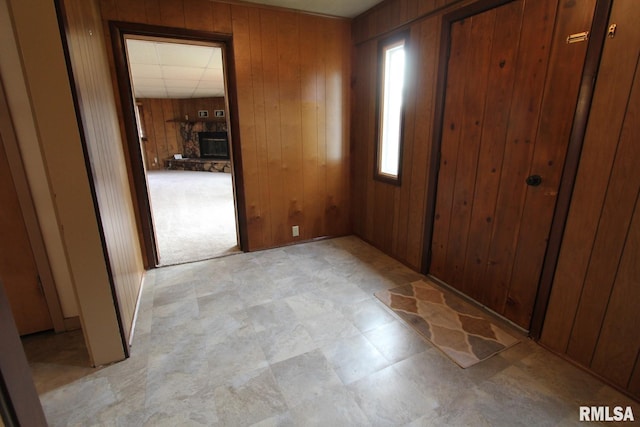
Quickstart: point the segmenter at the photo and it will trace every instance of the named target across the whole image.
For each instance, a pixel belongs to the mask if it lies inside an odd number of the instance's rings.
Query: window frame
[[[381,40],[378,42],[377,57],[378,66],[376,83],[375,136],[374,162],[373,166],[374,179],[380,181],[395,185],[400,187],[402,180],[404,136],[404,122],[406,106],[407,82],[409,59],[409,32],[405,30],[394,34]],[[405,58],[402,94],[402,102],[400,110],[398,144],[398,168],[397,175],[388,174],[381,171],[381,154],[383,146],[382,135],[385,82],[385,59],[387,51],[396,47],[402,43],[404,50]]]

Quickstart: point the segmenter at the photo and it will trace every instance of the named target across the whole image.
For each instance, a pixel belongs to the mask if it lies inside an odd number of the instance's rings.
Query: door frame
[[[232,155],[232,169],[236,210],[239,248],[244,251],[248,246],[247,225],[243,180],[237,96],[235,77],[235,65],[233,53],[233,37],[227,34],[118,21],[109,21],[109,25],[118,86],[125,130],[126,150],[128,154],[128,169],[132,183],[137,220],[141,233],[140,237],[145,268],[149,269],[156,268],[159,261],[142,152],[138,137],[135,114],[135,105],[126,57],[125,37],[131,35],[189,41],[207,42],[221,44],[223,49],[224,77],[226,81],[226,95],[229,112],[229,120],[230,132],[229,139]]]
[[[543,262],[528,335],[536,341],[540,338],[553,282],[575,180],[595,84],[595,79],[602,51],[612,0],[597,0],[587,50],[578,96],[578,100],[569,141],[555,208]],[[474,3],[443,15],[440,40],[439,59],[433,133],[433,140],[429,168],[429,178],[427,190],[426,212],[421,273],[428,275],[432,256],[431,246],[432,242],[436,207],[438,181],[446,96],[446,89],[451,40],[451,28],[454,22],[501,6],[515,0],[480,0]]]
[[[66,325],[59,297],[40,224],[38,220],[36,210],[24,166],[15,129],[12,120],[3,84],[0,80],[0,143],[3,143],[9,165],[10,173],[13,179],[13,184],[17,195],[31,248],[42,287],[43,292],[53,326],[54,332],[63,332],[68,329]]]

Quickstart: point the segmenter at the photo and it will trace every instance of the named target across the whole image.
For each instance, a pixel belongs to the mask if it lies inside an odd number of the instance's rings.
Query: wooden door
[[[0,135],[0,273],[18,330],[21,335],[52,329],[53,325],[43,291],[39,281],[39,275],[19,203],[3,143]]]
[[[587,42],[566,44],[567,35],[589,29],[596,1],[573,2],[559,8],[557,0],[518,0],[452,23],[442,126],[441,153],[429,273],[525,328],[529,327],[569,137],[586,50]]]

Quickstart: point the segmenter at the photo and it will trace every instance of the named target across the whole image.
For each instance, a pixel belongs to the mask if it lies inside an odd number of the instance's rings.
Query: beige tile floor
[[[41,350],[31,362],[50,426],[533,426],[579,426],[579,405],[631,405],[640,417],[640,405],[522,336],[521,343],[469,369],[461,369],[400,321],[372,295],[375,291],[403,284],[422,277],[353,236],[157,269],[147,275],[130,359],[96,370],[61,357],[48,359]]]

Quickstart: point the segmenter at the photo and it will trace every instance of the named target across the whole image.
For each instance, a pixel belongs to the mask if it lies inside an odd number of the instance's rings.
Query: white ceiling
[[[328,15],[342,17],[353,18],[357,16],[377,4],[382,2],[382,0],[247,0],[251,3],[255,3],[281,7]]]
[[[126,43],[132,84],[136,98],[195,98],[224,96],[224,81],[221,49],[215,47],[133,39],[127,39]],[[249,2],[335,16],[351,18],[361,14],[383,0],[249,0]]]
[[[131,77],[135,98],[195,98],[224,96],[224,86],[222,56],[221,49],[216,47],[141,40],[127,39],[126,43]]]

